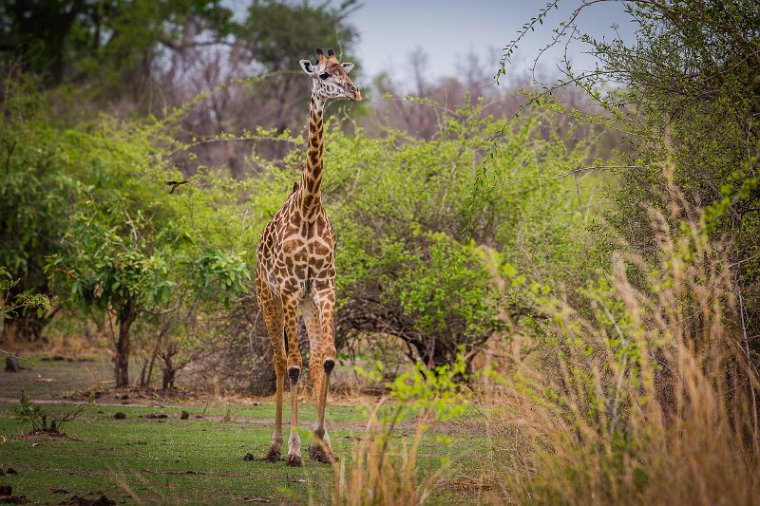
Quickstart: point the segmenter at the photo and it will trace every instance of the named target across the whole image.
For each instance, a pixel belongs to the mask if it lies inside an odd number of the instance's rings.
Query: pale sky
[[[409,56],[419,47],[427,56],[427,73],[430,80],[454,75],[464,67],[464,59],[472,54],[489,69],[490,76],[496,73],[502,48],[515,37],[519,29],[546,5],[546,0],[361,0],[347,20],[357,28],[359,36],[356,51],[363,67],[363,73],[357,77],[357,84],[365,87],[376,74],[387,72],[395,84],[403,86],[410,76]],[[598,38],[612,38],[616,32],[610,27],[616,24],[623,40],[631,41],[635,27],[624,11],[624,1],[611,1],[594,4],[585,9],[576,21],[580,29]],[[585,0],[559,0],[558,10],[552,10],[543,24],[525,38],[513,58],[514,72],[525,72],[541,48],[551,40],[553,30],[573,12]],[[542,56],[539,68],[544,76],[556,74],[555,67],[565,49],[562,45]],[[575,69],[592,67],[593,58],[582,52],[588,48],[580,43],[569,47]],[[244,16],[250,0],[222,0],[240,16]],[[287,0],[294,3],[305,1],[318,5],[325,1],[339,5],[343,0]]]
[[[513,39],[524,23],[537,14],[546,3],[544,0],[474,0],[465,1],[445,0],[364,0],[349,19],[356,27],[360,37],[357,50],[367,78],[382,72],[388,72],[395,82],[402,82],[409,77],[409,56],[418,46],[428,55],[428,73],[433,79],[456,74],[461,67],[461,60],[472,53],[496,73],[502,48]],[[585,9],[577,20],[578,27],[597,37],[613,37],[615,32],[610,26],[618,24],[618,31],[624,40],[631,40],[635,28],[623,9],[623,2],[598,3]],[[526,69],[543,46],[551,39],[552,31],[560,22],[569,18],[571,12],[581,4],[581,0],[560,0],[558,10],[552,10],[545,23],[525,38],[512,60],[517,69]],[[584,45],[576,44],[568,49],[576,66],[590,68],[594,59],[583,52]],[[557,47],[542,58],[540,67],[544,73],[552,72],[565,47]]]

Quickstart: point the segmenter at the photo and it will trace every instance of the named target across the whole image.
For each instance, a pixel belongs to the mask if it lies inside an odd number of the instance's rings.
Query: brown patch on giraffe
[[[286,255],[295,251],[299,249],[304,243],[298,238],[290,239],[283,242],[281,248],[282,252],[286,254]]]
[[[310,243],[309,248],[309,252],[316,256],[320,256],[323,257],[329,254],[330,250],[328,247],[323,244],[318,242],[313,242],[315,243]]]

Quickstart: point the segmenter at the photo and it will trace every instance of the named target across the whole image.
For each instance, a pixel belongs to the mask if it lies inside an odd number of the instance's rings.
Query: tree
[[[204,226],[198,226],[185,212],[176,196],[168,192],[164,180],[170,172],[163,164],[164,151],[158,146],[169,141],[158,134],[167,128],[165,124],[145,126],[136,123],[124,125],[106,121],[94,132],[70,131],[66,134],[69,146],[76,146],[76,152],[64,152],[67,162],[76,164],[79,178],[70,218],[57,251],[46,266],[57,291],[71,303],[84,309],[97,309],[115,313],[117,329],[114,333],[116,387],[129,386],[129,361],[132,325],[140,316],[177,310],[181,301],[191,301],[201,292],[209,301],[227,298],[243,290],[249,271],[245,262],[235,251],[215,249],[206,239]],[[214,208],[204,207],[202,198],[190,205],[199,207],[193,212],[212,212]],[[202,223],[206,226],[218,226],[219,218]]]
[[[116,315],[118,333],[115,342],[115,375],[117,387],[129,386],[128,366],[130,349],[130,330],[136,318],[146,311],[159,308],[169,300],[172,288],[176,285],[170,270],[177,261],[176,250],[184,238],[179,230],[163,229],[161,220],[148,218],[140,209],[121,207],[118,201],[104,206],[85,201],[77,211],[64,237],[62,250],[50,265],[59,279],[66,276],[72,298],[83,306],[94,306],[107,310],[112,308]]]
[[[637,144],[641,157],[647,160],[669,159],[674,166],[676,182],[692,203],[708,208],[711,231],[714,235],[727,234],[733,241],[732,261],[738,264],[737,293],[742,297],[747,336],[760,336],[760,228],[760,126],[757,121],[760,110],[760,3],[744,0],[721,1],[689,0],[685,1],[634,2],[627,10],[640,26],[635,46],[595,42],[602,68],[622,79],[627,86],[621,98],[626,103],[637,104],[642,113],[641,122],[630,125],[642,136]],[[661,171],[653,167],[649,170],[627,174],[618,200],[622,206],[641,209],[641,202],[662,204],[655,182]],[[640,236],[631,238],[643,249],[651,249],[651,242]],[[760,339],[749,337],[751,346],[760,353]],[[644,212],[639,212],[639,224],[646,219]]]
[[[554,41],[575,37],[591,46],[591,51],[598,59],[598,67],[588,72],[578,72],[566,61],[564,78],[539,94],[544,96],[553,89],[572,82],[584,89],[611,114],[597,120],[628,133],[634,152],[627,162],[632,168],[619,176],[620,191],[615,194],[618,212],[609,213],[620,233],[641,251],[650,255],[657,249],[649,225],[649,206],[665,208],[668,204],[662,197],[662,166],[672,166],[675,182],[693,206],[706,208],[710,234],[730,236],[733,245],[732,260],[738,267],[737,292],[742,303],[746,344],[760,352],[760,247],[757,238],[760,234],[760,126],[757,121],[760,110],[760,3],[750,0],[633,0],[625,3],[626,11],[638,28],[633,42],[596,40],[578,31],[574,20],[600,2],[583,2],[557,30]],[[543,20],[555,2],[550,2],[526,27]],[[623,85],[609,93],[603,93],[603,86],[609,79]],[[521,35],[505,49],[503,64],[507,63]]]
[[[44,75],[49,83],[59,84],[62,80],[66,66],[65,55],[68,39],[77,22],[94,16],[97,11],[97,2],[58,0],[47,1],[43,0],[23,1],[5,0],[0,3],[0,50],[14,58],[20,59],[24,70]]]
[[[190,20],[200,20],[201,32],[211,33],[214,38],[223,38],[231,29],[231,11],[221,5],[221,0],[173,0],[158,2],[148,0],[1,0],[0,8],[0,57],[19,60],[24,70],[43,76],[48,86],[56,86],[66,82],[96,81],[112,91],[131,87],[131,91],[142,91],[151,75],[152,67],[162,50],[179,51],[190,45],[201,43],[197,40],[188,40],[181,28]]]

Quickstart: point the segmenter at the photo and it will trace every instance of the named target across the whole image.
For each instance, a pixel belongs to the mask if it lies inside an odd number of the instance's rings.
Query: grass
[[[68,438],[57,439],[21,437],[30,430],[30,424],[17,420],[14,411],[17,401],[0,400],[0,435],[7,440],[0,447],[0,468],[14,467],[19,476],[0,476],[0,484],[12,484],[15,495],[25,495],[33,503],[59,503],[75,495],[93,499],[102,494],[120,503],[223,504],[253,503],[326,504],[331,502],[335,491],[332,467],[309,461],[305,450],[311,439],[310,427],[315,416],[315,407],[309,400],[299,406],[299,419],[305,467],[301,469],[287,468],[283,462],[272,464],[260,460],[271,441],[274,407],[269,399],[245,400],[240,399],[207,401],[202,395],[194,400],[142,399],[133,396],[126,400],[114,399],[88,404],[83,415],[62,427]],[[469,504],[480,489],[469,482],[472,469],[480,466],[480,456],[488,444],[471,426],[452,423],[439,430],[452,436],[451,444],[441,441],[433,431],[419,441],[416,466],[422,480],[432,476],[437,480],[429,504]],[[98,384],[111,371],[106,361],[98,359],[94,362],[51,362],[32,357],[27,364],[34,368],[15,375],[2,373],[3,385],[0,396],[5,399],[18,398],[22,388],[36,401],[48,399],[42,406],[48,413],[63,413],[72,408],[71,403],[57,400],[64,393],[88,387],[86,377]],[[347,469],[352,470],[354,449],[363,436],[370,403],[364,402],[328,406],[328,424],[334,448]],[[406,418],[393,433],[390,457],[396,459],[399,450],[415,438],[415,422]],[[443,457],[452,461],[448,475],[436,475]],[[165,413],[166,419],[145,419],[148,413]],[[55,382],[37,383],[38,377],[56,377]],[[82,365],[102,372],[94,375],[82,371]],[[115,412],[125,412],[126,420],[114,420]],[[256,460],[244,461],[242,456],[251,451]],[[188,420],[180,420],[182,410],[192,413]]]
[[[49,502],[54,500],[48,489],[63,489],[80,496],[103,493],[118,501],[223,504],[238,503],[251,498],[290,502],[305,502],[310,492],[317,503],[324,503],[328,489],[318,483],[330,482],[331,471],[329,467],[307,463],[304,469],[290,469],[281,464],[242,460],[248,450],[258,456],[263,455],[271,437],[271,429],[263,424],[244,424],[236,420],[228,423],[205,419],[179,420],[179,409],[161,409],[171,417],[163,421],[138,417],[156,409],[147,408],[92,406],[78,419],[65,426],[64,430],[71,439],[18,439],[11,436],[23,434],[29,427],[15,420],[11,406],[5,405],[0,408],[0,433],[10,438],[3,446],[1,459],[6,467],[15,467],[19,473],[14,486],[15,493],[25,495],[32,501]],[[346,452],[345,431],[334,431],[335,451]],[[116,410],[127,414],[125,421],[112,419]],[[50,406],[49,412],[62,409]]]

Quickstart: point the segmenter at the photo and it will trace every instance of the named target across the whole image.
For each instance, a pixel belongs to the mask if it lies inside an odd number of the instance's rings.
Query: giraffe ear
[[[345,72],[348,73],[353,69],[355,65],[352,63],[345,62],[341,64]]]
[[[315,72],[314,66],[310,60],[300,60],[299,63],[301,67],[306,74],[310,76],[313,76]]]

